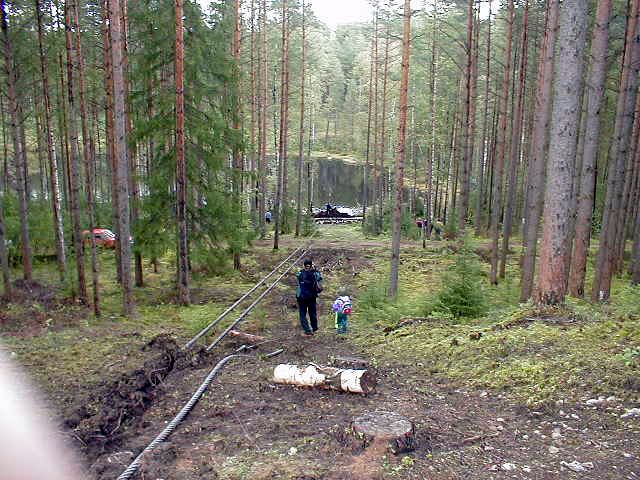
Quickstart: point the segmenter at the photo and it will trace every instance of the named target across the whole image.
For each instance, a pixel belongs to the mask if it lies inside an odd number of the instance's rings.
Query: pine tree
[[[568,240],[569,205],[571,200],[571,177],[573,173],[573,161],[576,155],[580,112],[580,97],[582,90],[584,56],[587,22],[587,5],[580,0],[565,0],[560,7],[558,42],[559,46],[555,59],[556,80],[554,90],[551,130],[549,136],[549,169],[555,173],[548,176],[543,214],[544,224],[540,261],[540,273],[537,286],[536,300],[538,304],[551,305],[564,303],[567,283],[567,272],[565,266],[565,256],[570,255]]]

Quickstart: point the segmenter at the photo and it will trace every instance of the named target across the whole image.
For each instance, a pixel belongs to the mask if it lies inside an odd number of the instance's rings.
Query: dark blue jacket
[[[305,271],[307,270],[302,270],[297,273],[298,287],[296,293],[296,298],[307,299],[315,299],[318,295],[315,286],[316,282],[320,284],[323,280],[321,273],[316,270]]]

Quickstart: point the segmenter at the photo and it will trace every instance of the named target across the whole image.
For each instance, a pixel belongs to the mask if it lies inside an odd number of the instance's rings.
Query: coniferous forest
[[[524,478],[637,478],[640,448],[640,0],[366,0],[366,20],[329,26],[316,13],[317,0],[3,0],[1,4],[2,65],[1,76],[0,253],[3,281],[0,309],[0,362],[9,373],[0,383],[9,392],[34,384],[36,402],[46,402],[52,415],[16,444],[17,460],[0,460],[11,478],[329,478],[498,478],[503,471]],[[147,448],[206,376],[208,382],[171,431]],[[41,465],[22,458],[50,434],[49,459]],[[29,417],[38,408],[7,402],[1,409]],[[0,423],[8,442],[19,437],[20,424]],[[298,366],[301,371],[281,380],[281,366]]]

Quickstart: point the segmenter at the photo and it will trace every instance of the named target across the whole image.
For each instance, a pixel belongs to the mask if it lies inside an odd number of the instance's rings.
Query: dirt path
[[[545,479],[549,478],[640,479],[640,420],[621,420],[615,400],[594,406],[583,404],[559,405],[551,411],[536,412],[509,401],[506,397],[488,392],[463,390],[423,372],[417,359],[407,358],[400,363],[377,364],[379,387],[367,397],[340,392],[282,386],[271,383],[272,368],[278,363],[329,363],[337,356],[368,358],[367,353],[352,345],[348,337],[335,335],[327,311],[330,298],[323,294],[320,332],[312,338],[302,336],[297,321],[293,292],[294,280],[289,277],[285,287],[266,301],[267,317],[251,325],[268,325],[260,333],[275,341],[263,352],[281,347],[286,351],[276,359],[231,363],[215,381],[206,395],[172,437],[145,461],[140,478],[151,479],[176,478],[187,480],[209,478],[232,479],[359,479],[404,478],[408,479],[509,478]],[[115,478],[181,407],[218,359],[238,345],[229,341],[212,357],[203,359],[193,367],[175,371],[163,379],[149,408],[129,424],[120,426],[118,442],[96,459],[90,471],[95,479]],[[374,448],[364,449],[348,432],[352,417],[376,409],[395,411],[410,418],[416,424],[418,447],[414,453],[398,458]],[[314,254],[315,262],[326,267],[327,284],[348,283],[358,269],[370,267],[361,250],[329,242],[319,245]]]

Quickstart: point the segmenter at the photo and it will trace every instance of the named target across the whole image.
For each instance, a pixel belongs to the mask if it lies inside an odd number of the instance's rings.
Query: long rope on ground
[[[257,283],[248,291],[222,313],[213,321],[199,332],[199,333],[183,346],[184,351],[193,347],[196,342],[202,337],[211,331],[211,329],[223,319],[260,286],[273,275],[288,261],[304,247],[300,246],[275,267],[270,273]]]
[[[296,264],[299,260],[307,254],[308,249],[306,249],[273,283],[233,322],[225,330],[220,336],[206,348],[207,352],[211,351],[228,333],[230,331],[248,315],[255,307],[279,282]]]
[[[213,380],[227,363],[233,359],[238,358],[242,358],[255,360],[258,357],[253,357],[243,354],[235,353],[222,358],[210,372],[197,390],[176,416],[175,416],[163,430],[134,460],[116,480],[129,480],[138,470],[141,464],[144,455],[155,449],[158,445],[166,440],[174,431],[195,406]],[[282,348],[264,356],[267,358],[274,356],[282,352]],[[244,346],[239,349],[236,352],[246,349]]]

